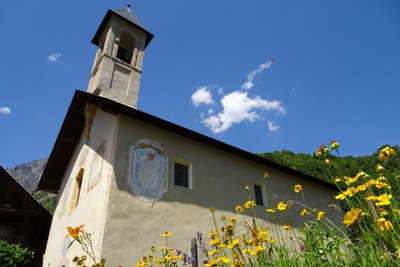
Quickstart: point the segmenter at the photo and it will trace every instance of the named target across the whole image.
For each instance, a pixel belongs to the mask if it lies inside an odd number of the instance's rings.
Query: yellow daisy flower
[[[396,153],[394,149],[389,146],[387,146],[381,150],[378,156],[378,157],[380,160],[384,160],[391,156],[396,156]]]
[[[236,223],[237,219],[237,217],[229,217],[228,220],[234,224]]]
[[[385,230],[389,231],[393,230],[393,226],[392,223],[385,218],[379,218],[377,221],[379,229],[382,231],[387,231]]]
[[[287,209],[288,207],[288,205],[282,201],[280,201],[277,205],[277,209],[282,211]]]
[[[224,263],[229,263],[230,261],[231,260],[227,257],[221,257],[221,261]]]
[[[172,233],[170,232],[165,232],[159,236],[163,237],[167,237],[172,236]]]
[[[359,219],[364,213],[361,209],[356,208],[352,208],[350,211],[346,212],[345,216],[344,214],[343,224],[347,227],[348,227],[357,222]]]
[[[227,247],[231,249],[237,247],[239,243],[239,239],[235,238],[237,239],[233,239],[231,243],[228,243]]]
[[[219,262],[220,262],[220,258],[216,258],[218,259],[212,259],[207,261],[204,265],[205,266],[209,267],[213,267],[218,266]]]
[[[370,196],[365,199],[367,200],[374,201],[376,206],[379,206],[390,205],[390,200],[391,200],[393,196],[390,194],[385,193],[379,196]]]
[[[332,140],[331,143],[330,147],[333,151],[333,149],[337,149],[339,147],[339,143],[338,143],[334,140]]]
[[[241,213],[244,211],[243,207],[239,205],[238,204],[235,208],[235,211]]]
[[[210,239],[210,245],[212,246],[216,246],[220,244],[221,244],[221,239],[220,238],[216,238],[214,239]]]
[[[303,209],[300,214],[302,217],[310,215],[310,213],[307,209]]]
[[[360,171],[355,177],[351,178],[351,177],[346,176],[343,178],[347,181],[345,182],[347,186],[348,185],[357,181],[358,181],[359,178],[367,175],[368,174],[362,171]]]
[[[302,192],[302,186],[297,184],[297,185],[294,186],[294,192],[299,193],[301,190]]]
[[[245,202],[243,206],[248,209],[254,207],[256,205],[254,201],[250,200],[246,202]]]
[[[319,211],[317,215],[317,220],[320,221],[324,219],[325,218],[325,214],[327,214],[323,211]]]

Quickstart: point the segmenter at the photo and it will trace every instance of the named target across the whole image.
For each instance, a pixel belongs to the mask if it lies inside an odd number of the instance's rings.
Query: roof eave
[[[183,127],[114,101],[106,98],[80,91],[76,91],[48,161],[38,186],[42,190],[57,192],[71,157],[78,143],[85,126],[84,107],[88,104],[94,105],[106,112],[114,114],[119,113],[177,134],[184,136],[201,143],[241,157],[291,175],[316,183],[334,190],[338,190],[335,185],[277,163],[241,149],[230,145]],[[71,132],[71,125],[75,130]]]
[[[76,147],[79,143],[80,137],[85,126],[86,121],[83,109],[87,102],[78,98],[75,93],[62,125],[51,153],[45,167],[38,185],[38,189],[45,191],[56,193],[58,192],[61,180],[68,166],[71,157],[74,152]]]

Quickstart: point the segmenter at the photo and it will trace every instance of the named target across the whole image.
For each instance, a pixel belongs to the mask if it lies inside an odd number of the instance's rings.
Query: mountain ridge
[[[39,180],[44,170],[44,168],[47,162],[47,158],[43,159],[34,160],[26,163],[19,164],[12,168],[7,170],[25,189],[31,193],[36,191]]]

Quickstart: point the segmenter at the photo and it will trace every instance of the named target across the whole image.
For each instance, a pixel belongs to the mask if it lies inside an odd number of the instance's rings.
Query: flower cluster
[[[324,158],[328,155],[330,150],[325,145],[321,145],[314,153],[314,157],[317,158]]]
[[[394,149],[389,146],[387,146],[383,148],[379,153],[378,158],[382,160],[386,160],[388,158],[392,156],[396,156],[396,153]]]
[[[90,258],[93,262],[94,263],[91,267],[104,267],[105,265],[105,259],[102,259],[98,262],[96,259],[95,254],[93,249],[93,245],[92,241],[91,234],[87,232],[83,229],[84,225],[79,225],[81,226],[73,227],[67,227],[67,229],[68,233],[66,237],[71,236],[73,239],[71,243],[69,244],[68,248],[75,242],[79,243],[81,246],[83,250]],[[77,266],[81,266],[83,267],[87,266],[85,262],[86,262],[87,258],[84,254],[83,256],[79,257],[76,256],[73,260],[73,261]]]
[[[353,236],[349,236],[343,231],[343,227],[335,225],[325,211],[308,206],[304,196],[308,189],[299,184],[293,185],[294,199],[280,200],[271,207],[264,209],[272,219],[279,219],[273,224],[265,224],[261,226],[256,216],[257,204],[251,197],[250,186],[245,186],[248,199],[241,204],[234,207],[235,215],[230,217],[221,216],[221,222],[217,223],[215,208],[210,208],[214,223],[212,230],[206,236],[197,231],[197,246],[204,260],[203,265],[208,267],[225,266],[237,267],[248,266],[356,266],[377,266],[382,262],[383,266],[400,265],[400,235],[399,230],[400,218],[399,191],[400,185],[398,172],[393,175],[387,172],[385,168],[392,157],[397,157],[397,152],[387,145],[378,154],[379,164],[376,165],[376,174],[369,174],[361,170],[354,176],[346,176],[339,171],[340,175],[332,178],[338,186],[338,192],[334,198],[342,202],[342,207],[345,211],[341,222]],[[168,240],[174,235],[169,231],[159,234],[165,243],[158,249],[152,246],[150,254],[141,258],[135,267],[160,266],[172,267],[179,266],[188,266],[197,260],[180,250],[168,248]],[[84,224],[77,227],[67,227],[68,235],[74,239],[71,243],[78,242],[96,265],[92,266],[104,266],[105,261],[96,262],[91,241],[91,235],[84,231]],[[339,143],[331,141],[330,148],[322,144],[313,155],[328,162],[327,167],[338,170],[333,156],[329,154],[333,151],[339,156]],[[301,206],[297,214],[305,225],[294,230],[291,221],[293,213],[289,212],[293,205]],[[86,256],[74,258],[74,263],[79,266],[85,266]],[[250,220],[240,221],[242,213],[251,212],[253,216]],[[264,172],[265,184],[271,179],[269,173]],[[378,259],[374,262],[364,262],[364,258],[374,258]],[[290,246],[281,240],[292,242],[295,246]],[[359,256],[367,248],[366,257]],[[287,221],[283,220],[281,214],[287,215]],[[349,252],[349,256],[345,257],[343,251]],[[301,195],[303,202],[297,201]],[[395,189],[392,193],[392,185]]]
[[[242,266],[247,265],[254,261],[268,250],[276,241],[272,239],[268,230],[262,227],[257,227],[254,219],[252,223],[245,221],[244,224],[246,232],[241,234],[236,230],[237,217],[230,217],[227,222],[224,216],[221,217],[223,223],[219,231],[215,230],[212,231],[207,235],[209,240],[207,243],[204,239],[204,234],[197,232],[197,238],[198,246],[207,259],[203,264],[206,266],[221,266],[227,264],[231,266]],[[254,201],[249,200],[243,205],[247,208],[253,207]],[[236,206],[235,210],[239,213],[242,209],[237,208],[242,206]]]
[[[352,197],[358,193],[363,192],[364,192],[368,189],[372,189],[370,188],[373,187],[377,189],[390,189],[391,187],[390,185],[384,182],[378,180],[372,179],[369,180],[356,186],[352,186],[348,187],[344,190],[342,190],[339,194],[335,196],[336,199],[343,200],[349,197]]]
[[[363,171],[359,171],[354,177],[347,176],[337,177],[333,178],[341,191],[334,198],[341,200],[348,210],[344,215],[342,223],[346,227],[354,227],[361,236],[366,241],[369,237],[375,243],[380,244],[378,250],[383,249],[386,255],[400,255],[400,243],[396,227],[399,223],[399,219],[398,215],[399,205],[398,201],[393,194],[390,182],[396,183],[396,190],[399,190],[398,175],[386,172],[384,165],[388,164],[391,158],[394,160],[397,155],[395,149],[389,146],[386,146],[379,151],[378,156],[379,163],[375,166],[376,174],[369,174]],[[329,150],[321,147],[315,153],[322,157],[323,152],[325,157],[329,157]],[[337,143],[331,143],[331,149],[338,149]]]
[[[142,257],[140,261],[136,265],[136,267],[140,267],[153,266],[154,264],[159,265],[167,266],[171,267],[183,265],[190,265],[194,260],[194,258],[185,253],[178,249],[172,249],[168,248],[168,238],[174,234],[167,231],[159,235],[161,238],[165,238],[165,245],[159,248],[161,255],[159,256],[156,255],[156,248],[154,247],[151,248],[151,254],[147,256]]]

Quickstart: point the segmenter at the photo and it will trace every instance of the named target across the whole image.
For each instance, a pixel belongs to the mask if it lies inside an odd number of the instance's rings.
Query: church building
[[[87,91],[76,91],[72,100],[39,184],[39,189],[58,193],[58,202],[53,218],[42,266],[50,267],[73,266],[72,258],[85,254],[77,243],[68,248],[73,238],[67,236],[67,227],[85,225],[84,229],[92,235],[94,252],[97,258],[105,258],[108,266],[132,266],[140,260],[141,256],[148,255],[152,246],[159,247],[164,244],[159,235],[167,231],[175,233],[169,240],[169,246],[190,252],[191,242],[197,231],[208,233],[214,225],[209,207],[215,207],[217,219],[222,215],[228,217],[236,214],[234,208],[248,200],[248,193],[256,203],[255,210],[260,221],[266,224],[286,225],[286,216],[274,221],[265,209],[276,206],[279,201],[295,200],[302,202],[301,194],[293,192],[294,185],[301,184],[308,204],[314,208],[334,214],[330,205],[334,203],[335,186],[305,174],[141,111],[137,109],[138,94],[143,64],[144,52],[153,36],[128,7],[124,9],[108,10],[92,40],[97,49]],[[303,222],[301,216],[293,216],[300,219],[290,222],[294,228]],[[247,210],[241,215],[242,219],[251,218],[251,213]],[[267,180],[263,177],[266,170],[271,177]],[[297,212],[303,207],[293,207],[293,212]]]

